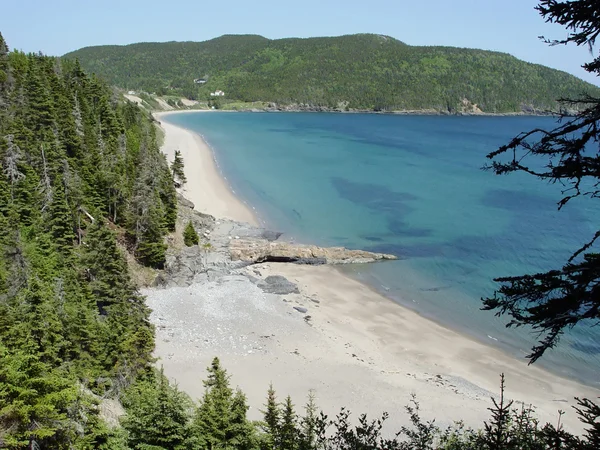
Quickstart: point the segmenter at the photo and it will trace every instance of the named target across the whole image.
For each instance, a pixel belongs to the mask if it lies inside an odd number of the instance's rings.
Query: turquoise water
[[[168,121],[202,134],[214,149],[219,165],[236,193],[254,207],[270,227],[285,232],[288,238],[325,245],[341,245],[396,254],[401,259],[396,262],[346,267],[347,271],[399,303],[417,310],[421,314],[523,358],[536,340],[526,329],[505,329],[506,320],[480,310],[480,297],[493,294],[495,277],[559,268],[582,242],[592,237],[597,227],[600,211],[593,201],[576,200],[557,213],[556,203],[561,188],[518,174],[502,177],[480,170],[486,160],[485,155],[521,131],[536,127],[551,128],[555,119],[536,117],[459,117],[292,113],[200,113],[168,116]],[[549,351],[539,364],[561,374],[594,385],[600,384],[600,335],[595,327],[579,327],[564,337],[559,348]]]

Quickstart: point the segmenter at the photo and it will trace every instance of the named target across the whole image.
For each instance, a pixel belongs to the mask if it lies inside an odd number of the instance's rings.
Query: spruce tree
[[[183,233],[184,241],[185,245],[189,247],[194,245],[198,245],[199,241],[199,237],[191,221],[189,221],[186,226]]]
[[[311,450],[315,447],[317,436],[317,429],[318,409],[316,404],[314,391],[310,390],[308,396],[308,400],[304,409],[304,415],[301,419],[300,424],[300,437],[301,435],[299,446],[301,450]]]
[[[9,70],[10,70],[8,57],[8,53],[9,49],[1,33],[0,34],[0,118],[3,117],[2,111],[6,110],[8,106],[7,102],[8,98]]]
[[[229,424],[227,431],[226,441],[237,450],[249,450],[255,448],[256,440],[255,429],[251,422],[247,419],[247,412],[249,408],[247,404],[247,400],[245,394],[238,388],[233,397],[231,404],[231,410]]]
[[[147,306],[131,281],[125,259],[116,241],[125,232],[134,237],[133,251],[148,264],[159,265],[164,258],[164,235],[175,227],[176,195],[169,166],[157,147],[153,121],[135,106],[120,106],[113,90],[95,77],[87,77],[77,62],[63,61],[38,54],[11,53],[0,36],[0,361],[0,447],[83,448],[106,448],[108,436],[92,400],[76,393],[88,388],[101,395],[115,395],[148,368],[155,340]]]
[[[127,441],[130,448],[139,449],[146,448],[171,450],[186,449],[189,436],[190,407],[191,403],[188,397],[179,391],[176,386],[171,386],[168,380],[162,371],[156,371],[146,380],[142,380],[133,385],[125,396],[124,402],[127,407],[127,414],[121,421],[123,426],[127,433]]]
[[[290,396],[288,395],[283,405],[280,429],[280,448],[283,450],[297,450],[299,447],[299,432],[297,424],[297,418],[292,401]]]
[[[185,174],[184,168],[184,164],[183,159],[179,150],[175,150],[174,159],[171,165],[171,170],[173,174],[173,179],[178,187],[184,185],[187,181]]]
[[[73,224],[70,209],[66,198],[63,183],[57,182],[54,187],[52,200],[49,206],[49,213],[48,224],[50,233],[53,239],[54,244],[59,252],[63,255],[67,255],[71,253],[75,236],[73,229]]]
[[[226,444],[227,440],[227,430],[229,427],[233,396],[233,392],[229,385],[229,377],[225,369],[221,367],[219,359],[215,357],[210,365],[207,369],[208,373],[208,378],[203,382],[205,389],[205,393],[197,410],[194,418],[195,428],[198,434],[210,445]]]
[[[280,406],[277,401],[276,393],[271,382],[267,394],[267,402],[265,406],[265,410],[261,411],[263,414],[263,421],[262,428],[266,435],[265,450],[275,448],[280,445],[281,425],[280,421],[281,419],[281,413]]]
[[[516,448],[514,442],[511,438],[511,411],[512,401],[506,402],[504,397],[505,391],[505,381],[504,374],[501,374],[500,395],[499,403],[495,398],[492,398],[493,408],[488,408],[492,415],[491,422],[484,422],[484,431],[479,444],[482,449],[491,450],[508,450],[512,448]]]
[[[65,374],[42,362],[39,357],[30,351],[22,351],[10,352],[0,343],[0,412],[0,448],[16,449],[29,448],[45,448],[68,449],[67,442],[74,440],[74,424],[68,419],[68,409],[77,398],[76,385]]]

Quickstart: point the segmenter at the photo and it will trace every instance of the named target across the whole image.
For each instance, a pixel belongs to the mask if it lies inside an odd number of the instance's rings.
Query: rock
[[[155,279],[154,285],[163,287],[170,286],[187,286],[193,283],[195,276],[206,271],[203,252],[198,246],[184,247],[176,254],[167,255],[164,271]]]
[[[302,264],[335,264],[358,263],[366,263],[383,260],[396,260],[397,256],[386,254],[376,253],[360,250],[350,250],[343,247],[335,247],[325,248],[312,245],[303,245],[278,241],[272,242],[265,239],[251,239],[245,238],[231,241],[229,248],[231,259],[235,261],[244,261],[253,263],[268,262],[290,262]]]
[[[181,205],[182,206],[190,209],[194,209],[195,206],[194,203],[189,200],[182,195],[181,194],[177,194],[177,200],[180,206]]]
[[[295,293],[300,293],[297,285],[291,282],[284,277],[277,275],[265,277],[265,280],[258,283],[257,286],[263,290],[264,292],[269,293],[281,295],[285,295]]]
[[[296,306],[295,306],[292,308],[299,312],[305,314],[303,313],[307,313],[307,308]]]
[[[271,242],[276,241],[282,234],[283,233],[266,230],[263,230],[261,237]]]

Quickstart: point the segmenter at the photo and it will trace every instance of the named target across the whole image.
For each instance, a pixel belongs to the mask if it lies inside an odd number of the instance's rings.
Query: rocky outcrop
[[[284,262],[315,265],[328,264],[368,263],[376,261],[397,259],[395,256],[358,250],[351,250],[341,247],[324,248],[312,245],[302,245],[279,240],[281,233],[272,231],[246,223],[229,220],[217,220],[212,216],[195,211],[193,203],[179,195],[178,223],[180,228],[191,221],[200,238],[200,245],[186,247],[172,236],[163,271],[159,272],[152,285],[158,287],[188,286],[194,283],[215,280],[251,264],[266,262]],[[284,294],[299,292],[297,286],[282,277],[273,276],[266,279],[259,285],[264,292]]]
[[[376,253],[360,250],[350,250],[343,247],[333,247],[327,248],[310,245],[300,245],[287,242],[269,241],[262,239],[232,239],[229,248],[232,261],[241,261],[249,263],[274,262],[289,262],[301,264],[333,264],[366,263],[384,260],[393,260],[397,259],[395,255]]]

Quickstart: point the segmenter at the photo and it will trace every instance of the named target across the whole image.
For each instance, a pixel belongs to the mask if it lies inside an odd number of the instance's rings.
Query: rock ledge
[[[385,260],[397,260],[396,256],[388,254],[376,253],[360,250],[350,250],[343,247],[320,247],[313,245],[303,245],[286,242],[270,241],[263,239],[236,239],[231,241],[229,248],[231,260],[253,263],[270,262],[288,262],[302,264],[338,264],[367,263]]]

